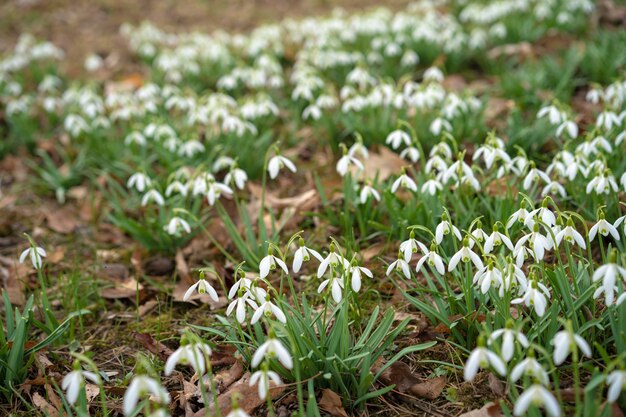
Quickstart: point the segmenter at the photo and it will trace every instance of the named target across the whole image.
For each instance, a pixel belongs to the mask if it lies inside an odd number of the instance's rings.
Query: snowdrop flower
[[[85,378],[96,384],[100,384],[100,379],[98,375],[92,372],[84,371],[77,367],[63,378],[61,386],[66,392],[66,398],[69,404],[73,404],[77,401],[80,391],[85,386]]]
[[[557,247],[561,242],[563,240],[567,241],[570,245],[577,244],[581,249],[586,249],[585,241],[582,235],[574,228],[574,224],[571,218],[567,222],[567,226],[560,231],[556,236],[556,241]]]
[[[191,229],[187,221],[179,217],[173,217],[164,228],[167,233],[174,236],[179,234],[182,230],[187,234],[191,233]]]
[[[246,304],[253,308],[256,312],[259,308],[255,301],[251,299],[252,293],[248,291],[241,291],[242,293],[239,297],[235,298],[228,306],[226,310],[226,315],[229,316],[234,311],[236,311],[235,316],[238,322],[242,325],[245,321],[246,311]]]
[[[150,178],[146,174],[141,172],[138,172],[130,176],[127,183],[127,188],[134,188],[139,192],[144,192],[147,188],[151,186],[152,182]]]
[[[550,227],[554,226],[556,223],[556,217],[554,213],[548,206],[548,201],[549,197],[546,197],[542,203],[541,207],[533,210],[529,212],[524,223],[528,227],[532,230],[534,229],[535,219],[538,219],[547,226]]]
[[[271,179],[275,179],[277,176],[281,168],[286,167],[295,174],[297,170],[296,166],[290,160],[285,157],[281,155],[275,155],[269,160],[268,165],[268,171]]]
[[[515,250],[514,249],[513,245],[510,239],[504,234],[499,232],[497,224],[494,224],[492,233],[487,238],[484,245],[483,249],[485,254],[489,254],[494,248],[498,248],[502,243],[511,251]]]
[[[367,268],[356,265],[356,261],[353,261],[348,270],[351,275],[351,286],[354,292],[358,292],[361,287],[361,274],[365,274],[368,278],[373,278],[372,272]]]
[[[426,261],[430,266],[435,268],[440,275],[445,275],[445,266],[441,257],[436,251],[436,247],[433,242],[430,249],[423,250],[423,255],[418,261],[416,265],[416,271],[420,270]]]
[[[597,268],[594,273],[592,278],[593,282],[597,282],[602,281],[601,291],[600,289],[594,293],[594,298],[597,298],[603,291],[605,294],[605,304],[608,306],[612,305],[615,298],[615,291],[617,279],[620,278],[626,281],[626,269],[620,266],[615,263],[616,257],[616,252],[614,251],[609,255],[610,262]]]
[[[441,117],[437,117],[431,122],[429,130],[434,136],[438,136],[443,131],[452,132],[453,128],[450,122],[447,120]]]
[[[568,328],[559,332],[555,335],[551,343],[554,347],[554,362],[557,366],[563,363],[569,354],[569,353],[578,348],[586,357],[591,357],[592,353],[589,344],[580,336],[574,333],[570,328]]]
[[[497,287],[501,286],[503,284],[502,275],[501,271],[497,268],[494,268],[494,265],[492,261],[490,261],[488,266],[483,267],[477,271],[473,278],[473,284],[478,285],[480,288],[482,293],[486,294],[491,287],[493,285]]]
[[[621,121],[618,115],[611,111],[604,111],[597,116],[596,122],[596,126],[599,128],[604,127],[607,131],[612,129],[613,126],[621,126]]]
[[[200,274],[200,279],[196,283],[189,287],[189,288],[185,293],[183,297],[183,301],[188,301],[191,296],[196,289],[199,294],[208,294],[211,299],[216,302],[220,300],[216,291],[204,277],[204,273],[202,271]]]
[[[339,277],[333,277],[335,278],[330,278],[323,281],[320,285],[317,290],[318,293],[322,293],[326,287],[330,285],[332,298],[337,303],[341,302],[342,296],[342,291],[344,287],[344,281]]]
[[[545,385],[549,384],[549,379],[548,374],[535,358],[531,356],[523,360],[516,365],[510,373],[511,381],[514,382],[518,381],[523,375],[534,378],[539,382]]]
[[[546,251],[552,249],[552,244],[548,239],[548,238],[539,232],[539,223],[534,223],[533,232],[525,235],[519,239],[514,248],[513,254],[516,258],[519,256],[524,256],[525,251],[524,249],[527,242],[530,249],[529,250],[536,262],[543,260]]]
[[[415,147],[411,146],[406,148],[400,153],[400,157],[407,160],[411,161],[412,163],[416,163],[419,161],[420,155],[419,150]]]
[[[541,195],[545,197],[546,196],[551,194],[552,195],[557,195],[557,194],[563,198],[565,198],[567,195],[565,188],[557,181],[550,181],[549,183],[544,186],[541,192]]]
[[[391,193],[396,193],[400,186],[407,188],[415,193],[417,190],[417,186],[414,180],[409,177],[406,172],[403,166],[401,175],[393,182],[391,189]]]
[[[164,373],[167,377],[172,373],[177,364],[189,365],[193,368],[197,375],[204,375],[206,368],[206,357],[211,355],[211,349],[207,344],[201,343],[191,343],[182,345],[169,356],[165,364]]]
[[[42,268],[43,262],[42,257],[46,257],[46,252],[43,248],[35,246],[31,241],[31,246],[22,252],[19,258],[19,263],[24,263],[25,260],[29,255],[34,268],[38,270]]]
[[[480,340],[479,342],[479,346],[473,350],[465,364],[464,371],[464,379],[468,382],[473,381],[479,369],[485,369],[490,366],[499,374],[503,376],[506,374],[506,366],[502,360],[495,353],[480,345]]]
[[[444,76],[442,71],[439,68],[435,67],[429,67],[424,73],[423,77],[424,81],[440,82],[443,81]]]
[[[492,332],[488,339],[489,344],[493,343],[497,338],[502,338],[502,342],[501,355],[505,362],[509,362],[513,358],[514,350],[514,342],[516,341],[525,349],[529,347],[529,342],[525,335],[522,332],[512,328],[512,322],[510,325],[503,329],[498,329]]]
[[[618,399],[622,390],[626,387],[626,370],[615,370],[607,376],[607,383],[609,387],[607,395],[607,401],[611,403],[615,403]]]
[[[265,369],[254,372],[250,378],[249,385],[254,387],[258,382],[258,392],[260,400],[265,400],[269,391],[270,387],[270,381],[277,385],[282,385],[282,382],[278,374],[272,371]]]
[[[163,206],[165,202],[163,197],[156,189],[152,189],[148,191],[147,191],[142,198],[141,202],[141,206],[146,206],[149,202],[154,201],[157,205],[162,206]]]
[[[372,187],[370,183],[366,183],[368,184],[364,184],[360,192],[359,198],[360,204],[365,204],[370,197],[370,196],[374,198],[375,200],[379,202],[380,200],[380,194]]]
[[[448,213],[444,211],[442,215],[442,219],[440,223],[436,226],[435,237],[435,242],[439,245],[443,241],[443,237],[449,234],[451,231],[455,237],[460,241],[463,240],[461,234],[458,228],[451,223]]]
[[[510,229],[516,222],[524,223],[529,214],[528,210],[526,208],[526,204],[527,204],[525,199],[523,199],[520,204],[520,208],[510,216],[506,224],[506,230]]]
[[[523,186],[524,190],[529,190],[533,183],[538,182],[536,181],[541,180],[546,183],[550,183],[551,181],[549,177],[545,172],[540,170],[536,168],[532,160],[530,163],[530,169],[523,182]]]
[[[588,182],[586,189],[587,194],[589,194],[593,191],[597,194],[609,194],[611,191],[616,192],[618,191],[618,186],[614,178],[611,174],[609,170],[605,170],[597,175]]]
[[[387,137],[385,141],[386,144],[391,146],[393,149],[397,149],[403,144],[407,146],[407,147],[411,145],[411,138],[409,134],[401,129],[398,129],[391,132]]]
[[[233,183],[241,190],[243,190],[247,181],[248,181],[248,177],[245,171],[239,168],[234,164],[224,178],[224,182],[229,185]]]
[[[263,360],[268,359],[277,358],[283,366],[289,370],[293,368],[293,363],[292,358],[289,352],[279,340],[274,338],[271,336],[257,349],[252,358],[251,363],[251,367],[257,367]]]
[[[173,193],[177,192],[178,193],[184,197],[186,197],[188,192],[188,187],[179,181],[176,180],[169,184],[167,188],[166,187],[165,195],[166,197],[170,197]]]
[[[268,249],[268,255],[263,258],[260,262],[259,266],[260,274],[260,278],[263,279],[269,275],[270,271],[275,270],[277,265],[286,273],[284,274],[289,274],[288,269],[286,265],[283,260],[273,254],[273,248],[271,245]]]
[[[360,154],[363,159],[367,160],[369,157],[369,153],[367,147],[363,145],[362,138],[358,137],[356,142],[349,148],[348,153],[349,155],[354,157],[355,155]]]
[[[424,194],[428,194],[432,196],[434,196],[437,192],[442,190],[443,188],[441,182],[436,179],[432,177],[424,183],[421,188],[421,192]]]
[[[482,261],[478,255],[474,252],[472,250],[469,245],[469,238],[464,238],[463,245],[460,250],[455,253],[451,258],[448,265],[448,271],[453,271],[458,265],[459,261],[463,261],[465,263],[471,261],[477,269],[482,269],[484,266]]]
[[[579,131],[578,126],[574,121],[568,120],[564,120],[558,127],[556,131],[556,136],[559,137],[564,133],[562,132],[566,132],[570,138],[574,139],[578,137],[578,133]]]
[[[409,238],[401,243],[399,249],[404,255],[405,262],[410,262],[413,254],[416,253],[418,248],[424,253],[428,251],[425,245],[415,239],[415,234],[414,230],[411,230]]]
[[[559,417],[561,412],[558,401],[556,399],[546,388],[538,384],[534,384],[523,392],[517,400],[514,409],[514,415],[517,416],[526,415],[528,408],[532,405],[536,407],[543,406],[551,417]]]
[[[345,176],[348,172],[350,165],[354,165],[359,171],[365,170],[363,164],[356,158],[350,155],[345,145],[341,144],[343,149],[343,156],[337,161],[336,169],[340,176]]]
[[[209,205],[213,206],[218,198],[219,199],[222,194],[232,195],[233,191],[230,187],[224,184],[217,182],[213,179],[209,179],[207,185],[207,189],[206,194]]]
[[[332,242],[330,246],[330,251],[328,255],[322,261],[318,268],[317,275],[318,278],[322,277],[330,265],[335,268],[341,264],[345,270],[350,266],[350,262],[341,255],[335,252],[335,246]]]
[[[125,145],[130,145],[134,143],[140,146],[144,146],[148,143],[147,142],[145,138],[141,132],[133,132],[126,136],[126,137],[124,141]]]
[[[263,315],[268,318],[274,315],[282,324],[286,323],[286,317],[282,310],[276,305],[271,302],[269,295],[265,295],[265,300],[258,308],[253,315],[250,324],[254,325],[261,317]]]
[[[296,274],[301,269],[302,263],[310,260],[310,253],[317,259],[321,262],[323,262],[323,257],[316,251],[312,249],[305,246],[305,241],[301,237],[299,240],[299,248],[295,251],[292,269]]]
[[[531,278],[523,296],[515,299],[511,301],[511,304],[519,304],[524,303],[529,308],[534,308],[536,314],[540,317],[544,316],[547,305],[547,301],[550,297],[550,293],[547,287],[544,285]]]
[[[619,232],[618,232],[617,228],[605,220],[604,213],[601,212],[599,217],[600,217],[596,224],[590,228],[588,237],[590,241],[593,241],[599,231],[599,234],[606,237],[610,233],[612,237],[616,240],[620,240]]]
[[[405,260],[401,251],[400,253],[399,251],[397,260],[396,260],[389,265],[386,271],[386,276],[390,275],[392,271],[402,272],[407,279],[411,278],[410,268],[408,264]]]
[[[557,107],[553,105],[548,105],[550,106],[545,106],[540,109],[537,115],[537,118],[542,118],[547,116],[550,123],[554,125],[561,123],[565,119],[564,115]]]
[[[170,395],[156,380],[144,375],[140,375],[134,377],[127,389],[124,396],[123,405],[123,411],[125,415],[130,415],[135,409],[141,395],[148,394],[160,404],[169,404],[170,400]]]

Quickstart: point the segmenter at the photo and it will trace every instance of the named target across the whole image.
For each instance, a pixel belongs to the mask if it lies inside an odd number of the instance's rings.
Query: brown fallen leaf
[[[114,286],[106,288],[103,288],[100,293],[103,298],[111,299],[134,298],[137,296],[137,292],[140,291],[140,298],[143,291],[143,287],[135,278],[130,277],[128,269],[124,264],[105,264],[99,272],[101,276],[111,282]]]
[[[447,379],[443,376],[439,376],[414,385],[409,389],[409,392],[419,397],[431,400],[438,398],[447,384]]]
[[[155,340],[150,334],[144,333],[134,333],[134,338],[139,344],[152,353],[157,355],[164,361],[168,359],[173,352],[173,350],[161,343]]]
[[[489,372],[488,379],[488,383],[489,387],[494,394],[498,397],[503,397],[505,393],[505,388],[503,383],[494,375],[490,373]]]
[[[144,263],[143,268],[146,274],[152,276],[165,276],[169,275],[173,272],[175,268],[175,264],[172,259],[160,256],[156,256],[148,259]]]
[[[46,217],[49,228],[57,233],[66,234],[72,233],[79,225],[79,219],[77,214],[71,206],[65,206],[58,209],[54,209],[46,212]]]
[[[323,389],[321,398],[318,403],[319,408],[325,411],[331,415],[335,417],[348,417],[348,416],[342,404],[341,398],[338,394],[333,391],[329,389]]]
[[[244,368],[241,361],[236,361],[230,368],[222,370],[216,374],[214,378],[216,389],[220,392],[224,392],[228,387],[241,378],[244,372]]]
[[[365,179],[372,180],[378,177],[379,181],[383,181],[397,174],[398,168],[407,164],[408,163],[397,155],[397,154],[386,147],[380,147],[378,152],[370,152],[368,159],[363,162],[364,169],[360,175],[364,175]],[[353,167],[350,170],[354,178],[357,173],[357,168]]]
[[[227,391],[218,396],[217,401],[222,416],[229,414],[232,408],[232,399],[235,394],[239,399],[238,403],[240,408],[247,413],[251,414],[259,407],[265,403],[265,400],[261,400],[258,395],[258,385],[249,386],[250,373],[245,373],[241,379],[229,387]],[[285,389],[284,385],[276,386],[272,381],[270,383],[269,397],[273,399],[280,395]],[[215,415],[213,402],[205,409],[199,409],[192,417],[204,417],[207,415]]]
[[[503,417],[500,406],[496,403],[490,402],[485,404],[482,408],[470,411],[462,414],[458,417]]]
[[[57,409],[51,404],[42,396],[39,393],[35,392],[32,398],[33,405],[38,409],[45,415],[49,415],[51,416],[60,414],[58,409]]]
[[[2,283],[2,292],[7,291],[6,292],[11,303],[15,306],[21,306],[25,304],[24,283],[17,277],[24,277],[27,272],[27,266],[20,264],[14,259],[0,255],[0,283]]]

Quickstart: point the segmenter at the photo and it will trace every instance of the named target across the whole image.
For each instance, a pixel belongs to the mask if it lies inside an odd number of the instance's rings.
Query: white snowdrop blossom
[[[259,270],[260,278],[263,279],[269,275],[270,271],[275,271],[277,264],[283,270],[285,274],[289,274],[287,266],[283,260],[273,255],[273,251],[270,246],[270,248],[267,255],[260,262],[259,266]]]
[[[613,370],[607,377],[607,383],[609,387],[607,395],[607,400],[612,403],[615,403],[618,399],[621,393],[626,387],[626,370]]]
[[[293,363],[292,358],[289,352],[282,343],[277,339],[270,337],[255,351],[250,364],[253,368],[257,367],[262,361],[274,358],[277,358],[286,369],[293,369]]]
[[[466,263],[471,261],[477,269],[482,269],[484,266],[482,261],[480,257],[470,248],[468,239],[466,239],[463,244],[463,245],[450,259],[448,266],[448,271],[454,271],[460,261]]]
[[[308,262],[310,259],[310,255],[313,255],[318,261],[323,262],[323,257],[316,250],[306,247],[303,240],[301,238],[299,248],[295,251],[294,256],[292,268],[293,272],[296,273],[301,269],[303,262]]]
[[[538,384],[534,384],[525,390],[516,401],[514,408],[514,415],[519,416],[526,415],[528,408],[532,405],[536,407],[542,406],[551,417],[556,417],[560,416],[561,412],[558,401],[556,399],[546,388]]]
[[[525,335],[521,331],[509,328],[505,328],[503,329],[497,329],[491,333],[487,340],[489,344],[493,343],[497,339],[502,338],[501,355],[505,362],[509,362],[513,358],[514,352],[514,342],[517,341],[523,349],[529,348],[529,342]]]
[[[407,147],[411,145],[411,138],[409,134],[402,130],[398,129],[391,132],[386,138],[385,143],[390,146],[394,149],[398,149],[403,144]]]
[[[162,206],[164,205],[165,201],[162,195],[155,189],[150,189],[152,190],[147,191],[142,198],[141,202],[141,206],[145,206],[149,203],[153,201],[157,204],[157,205]]]
[[[219,302],[219,297],[216,291],[205,278],[201,275],[201,277],[195,284],[191,285],[185,293],[183,297],[183,301],[188,301],[196,289],[199,294],[208,294],[211,299],[216,302]]]
[[[528,357],[518,363],[513,369],[510,374],[511,381],[514,382],[518,381],[523,375],[533,378],[545,385],[549,384],[549,379],[548,374],[545,370],[540,364],[534,357]]]
[[[100,384],[100,377],[95,373],[78,369],[76,369],[65,375],[60,386],[66,391],[66,398],[69,404],[74,404],[77,400],[81,390],[85,385],[86,378],[96,384]]]
[[[570,330],[566,329],[558,332],[554,337],[551,343],[554,347],[553,357],[555,365],[559,365],[563,363],[569,354],[571,352],[575,349],[579,349],[585,356],[590,357],[592,353],[589,344],[580,336],[574,333]]]
[[[502,376],[506,375],[506,365],[498,355],[483,346],[477,346],[471,353],[465,364],[464,371],[464,379],[469,382],[473,381],[478,372],[479,369],[485,369],[491,366],[496,372]]]
[[[410,190],[410,191],[417,192],[417,185],[413,179],[408,176],[403,167],[401,175],[393,182],[391,189],[391,193],[396,193],[401,186]]]
[[[449,234],[452,232],[455,237],[460,241],[462,240],[461,234],[458,228],[452,224],[447,213],[443,213],[441,222],[436,226],[435,235],[435,240],[438,245],[443,241],[443,237]]]
[[[281,155],[275,155],[269,160],[268,165],[268,172],[271,179],[275,179],[278,175],[279,171],[284,167],[285,167],[294,173],[298,170],[292,161]]]
[[[254,324],[264,315],[268,318],[274,315],[278,321],[282,323],[286,323],[286,317],[282,310],[278,306],[271,302],[269,295],[265,295],[265,300],[258,308],[253,315],[250,323]]]
[[[594,294],[594,298],[597,298],[603,291],[605,295],[605,302],[607,306],[612,305],[615,299],[616,285],[619,278],[626,281],[626,269],[615,263],[611,262],[597,268],[594,273],[592,278],[593,282],[597,282],[602,281],[602,285]],[[611,258],[616,258],[612,253]]]
[[[270,382],[272,382],[276,385],[282,385],[282,381],[277,373],[266,369],[262,369],[252,374],[248,385],[253,386],[258,384],[258,392],[260,400],[265,400],[269,391],[270,387]]]
[[[43,264],[42,258],[47,256],[46,252],[43,248],[35,246],[31,246],[24,250],[21,254],[19,258],[19,263],[24,263],[27,257],[30,257],[33,267],[38,270],[42,268]]]
[[[372,272],[367,268],[359,266],[355,264],[349,266],[348,271],[351,276],[351,286],[354,292],[358,292],[361,287],[361,274],[363,274],[370,278],[374,278]]]
[[[233,190],[227,185],[213,180],[209,180],[207,184],[207,188],[206,193],[208,203],[212,206],[214,205],[216,200],[220,198],[222,194],[231,195],[233,194]]]
[[[426,261],[430,266],[435,268],[437,272],[441,275],[445,275],[445,266],[442,258],[436,251],[434,245],[432,245],[430,250],[426,249],[423,253],[423,255],[418,261],[416,265],[416,271],[420,271]]]
[[[212,354],[211,349],[206,343],[191,343],[182,345],[169,356],[165,364],[164,373],[167,377],[172,373],[177,364],[189,365],[193,368],[197,375],[204,375],[206,370],[206,358]]]
[[[147,188],[151,186],[152,180],[145,173],[141,172],[137,172],[129,177],[127,183],[127,187],[130,188],[136,187],[134,188],[139,192],[144,192]]]
[[[365,204],[368,200],[371,196],[372,197],[378,202],[380,202],[380,195],[377,190],[373,188],[370,184],[364,184],[362,188],[361,189],[359,196],[359,200],[360,204]]]
[[[144,375],[139,375],[134,377],[126,390],[123,401],[123,413],[128,416],[133,413],[141,396],[147,394],[161,405],[169,404],[170,400],[170,395],[160,383],[154,379]]]
[[[183,231],[188,234],[191,233],[191,229],[189,223],[183,219],[179,217],[173,217],[164,228],[167,233],[173,236],[180,234],[182,230]]]
[[[318,287],[317,292],[321,294],[326,287],[330,286],[331,292],[332,297],[335,302],[338,303],[342,300],[343,294],[344,283],[342,277],[332,277],[334,278],[329,278],[323,281]]]
[[[534,308],[536,314],[541,317],[544,316],[547,305],[547,301],[550,297],[550,293],[547,287],[541,283],[531,279],[522,297],[517,298],[511,301],[511,304],[519,304],[524,303],[529,308]]]
[[[616,240],[620,240],[619,232],[615,226],[610,223],[606,221],[603,215],[601,215],[600,219],[590,228],[588,237],[590,241],[594,240],[598,233],[606,238],[609,234]]]

